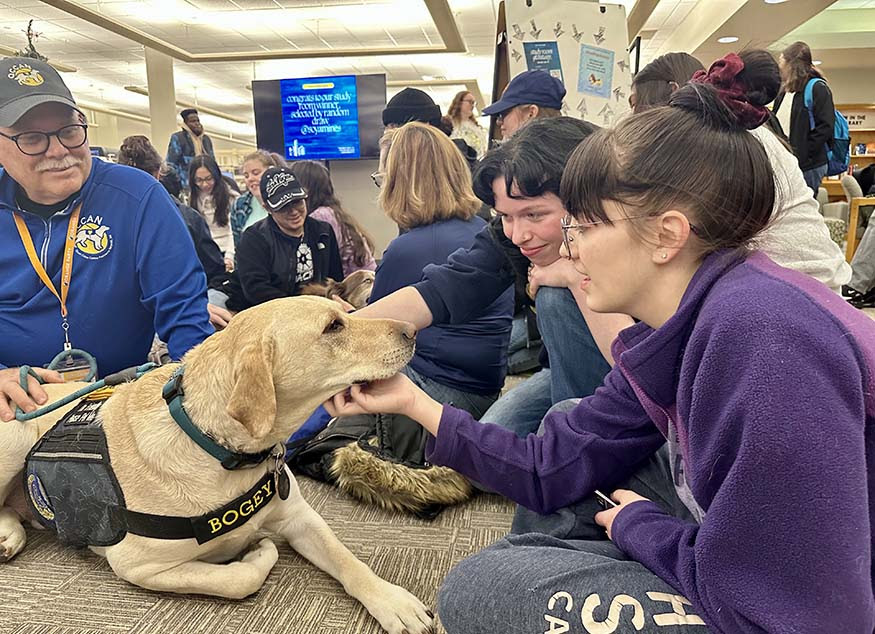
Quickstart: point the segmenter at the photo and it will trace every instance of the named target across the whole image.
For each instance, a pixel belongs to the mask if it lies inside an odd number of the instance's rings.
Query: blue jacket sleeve
[[[520,504],[543,515],[581,500],[597,488],[607,488],[631,475],[636,467],[664,444],[664,438],[646,414],[620,371],[616,368],[607,375],[604,385],[570,412],[555,412],[544,419],[544,434],[518,438],[513,432],[498,425],[479,423],[466,412],[445,405],[437,437],[429,438],[427,446],[428,458],[433,463],[448,466]]]
[[[667,516],[653,503],[637,502],[620,511],[611,532],[618,546],[688,598],[711,629],[720,633],[839,632],[846,634],[871,634],[875,625],[873,610],[871,533],[867,481],[871,481],[871,463],[867,464],[864,392],[866,382],[848,338],[836,326],[834,336],[788,330],[776,341],[775,332],[759,337],[758,316],[750,315],[745,337],[738,337],[738,325],[707,337],[715,353],[698,368],[687,406],[681,398],[678,408],[702,422],[688,427],[690,460],[684,469],[697,502],[707,511],[701,526]],[[745,371],[739,373],[738,358],[745,359]],[[869,461],[873,442],[868,439]]]
[[[423,272],[423,280],[414,285],[423,298],[433,317],[432,324],[462,324],[476,318],[513,284],[514,274],[507,257],[491,235],[488,225],[478,232],[471,247],[454,252],[443,265],[428,265]]]
[[[206,293],[206,277],[196,254],[192,240],[174,203],[160,184],[156,183],[148,191],[140,210],[139,228],[136,237],[136,264],[141,293],[141,301],[154,315],[154,327],[160,338],[168,344],[168,350],[172,358],[177,360],[215,331],[209,321]]]
[[[166,163],[174,169],[180,179],[183,188],[188,188],[188,175],[183,158],[182,148],[180,140],[180,133],[173,133],[170,138],[166,159]]]

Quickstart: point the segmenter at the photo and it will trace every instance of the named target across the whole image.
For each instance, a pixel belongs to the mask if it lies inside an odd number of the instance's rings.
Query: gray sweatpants
[[[628,559],[607,537],[603,529],[594,522],[593,517],[601,508],[593,496],[575,505],[544,517],[519,507],[515,516],[511,534],[497,543],[459,563],[445,578],[438,597],[438,614],[448,634],[562,634],[601,634],[641,632],[648,634],[705,634],[708,630],[687,599],[641,564]],[[661,450],[629,480],[611,488],[631,489],[655,502],[672,515],[692,521],[692,516],[675,493],[670,475],[667,452]]]

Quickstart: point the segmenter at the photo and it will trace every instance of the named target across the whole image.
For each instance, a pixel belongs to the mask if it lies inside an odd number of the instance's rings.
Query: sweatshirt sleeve
[[[272,300],[289,296],[282,289],[271,284],[271,258],[269,246],[257,231],[246,230],[241,237],[237,254],[237,273],[245,299],[253,306]]]
[[[159,337],[167,343],[170,356],[177,361],[191,348],[206,339],[214,330],[209,321],[206,293],[206,277],[196,254],[192,240],[174,203],[160,184],[155,183],[147,192],[141,211],[143,218],[136,239],[136,264],[141,292],[141,302],[154,314],[154,327]]]
[[[859,361],[845,333],[834,327],[832,337],[805,324],[798,329],[769,327],[761,321],[769,315],[751,315],[744,337],[738,334],[739,323],[723,332],[709,332],[705,353],[690,394],[679,403],[679,410],[690,409],[688,433],[690,459],[684,468],[692,491],[706,514],[700,526],[667,516],[653,503],[636,502],[619,512],[611,533],[619,548],[673,586],[696,606],[698,613],[715,632],[840,632],[844,634],[869,634],[873,631],[872,560],[867,484],[872,478],[866,459],[864,384]],[[739,358],[746,360],[744,370],[739,372]]]
[[[459,249],[450,256],[445,264],[425,266],[422,280],[415,287],[427,305],[433,317],[433,324],[458,324],[465,323],[478,316],[498,298],[513,283],[514,275],[507,258],[490,234],[490,229],[488,225],[478,232],[471,247],[467,249]]]
[[[437,438],[428,438],[427,457],[433,463],[447,466],[536,512],[545,514],[573,503],[592,493],[595,488],[608,487],[626,478],[664,443],[664,438],[646,414],[620,371],[614,368],[594,395],[583,400],[572,411],[549,414],[544,421],[544,434],[519,438],[511,431],[498,425],[480,423],[463,411],[445,405]]]

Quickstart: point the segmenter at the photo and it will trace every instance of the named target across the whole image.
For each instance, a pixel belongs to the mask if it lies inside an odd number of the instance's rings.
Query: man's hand
[[[579,282],[582,276],[574,269],[571,259],[561,258],[547,266],[543,266],[533,265],[529,268],[527,290],[529,297],[534,300],[538,290],[542,286],[547,286],[561,288],[570,288]]]
[[[597,513],[594,518],[597,524],[605,528],[609,538],[612,538],[612,524],[618,513],[626,506],[634,502],[641,501],[650,501],[647,499],[630,490],[618,489],[613,492],[610,497],[619,504],[616,507]]]
[[[234,262],[232,259],[228,258],[224,258],[224,261],[226,272],[232,272],[234,269]]]
[[[19,384],[20,368],[16,367],[0,370],[0,420],[7,422],[13,420],[16,405],[26,412],[32,412],[39,406],[45,404],[48,397],[45,391],[34,377],[28,375],[28,389],[27,393]],[[33,369],[46,383],[64,383],[63,377],[57,372],[35,367]]]
[[[222,330],[227,326],[233,315],[227,310],[218,306],[208,303],[207,307],[211,324],[218,330]]]

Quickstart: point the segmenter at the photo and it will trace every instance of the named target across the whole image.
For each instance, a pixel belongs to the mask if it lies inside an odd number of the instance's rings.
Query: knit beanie
[[[411,121],[416,121],[436,126],[440,125],[441,111],[428,94],[420,90],[408,87],[396,94],[388,103],[382,114],[382,119],[384,126],[393,125],[402,125]]]

